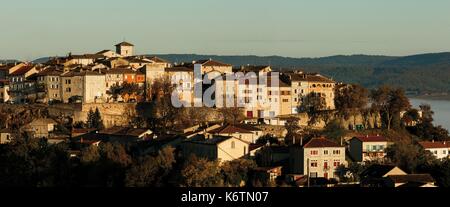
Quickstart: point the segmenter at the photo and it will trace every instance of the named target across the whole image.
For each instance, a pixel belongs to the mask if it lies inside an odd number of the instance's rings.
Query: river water
[[[447,129],[448,130],[450,130],[450,101],[448,100],[435,100],[415,99],[410,99],[411,103],[413,107],[417,108],[423,103],[429,104],[434,112],[435,112],[434,117],[435,125],[440,125]]]

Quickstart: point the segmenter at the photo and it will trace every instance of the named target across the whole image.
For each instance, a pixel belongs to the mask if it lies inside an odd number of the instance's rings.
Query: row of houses
[[[298,108],[311,94],[324,100],[325,104],[324,109],[334,109],[334,89],[337,83],[331,79],[319,74],[311,74],[298,71],[292,71],[277,73],[269,66],[242,66],[234,69],[232,65],[210,59],[194,61],[187,63],[173,64],[158,57],[134,55],[134,44],[123,42],[116,45],[116,52],[109,50],[104,50],[94,54],[75,55],[70,54],[66,57],[56,57],[43,64],[22,63],[0,66],[0,101],[17,103],[28,102],[36,102],[47,103],[56,101],[66,103],[76,102],[87,103],[101,103],[137,101],[148,99],[146,94],[150,94],[152,85],[156,79],[167,78],[173,81],[181,103],[191,107],[198,102],[202,104],[205,102],[203,95],[195,92],[196,87],[202,86],[202,94],[207,88],[215,87],[215,107],[229,107],[227,103],[219,104],[220,100],[227,100],[231,99],[234,104],[245,109],[245,115],[250,119],[263,119],[267,122],[273,121],[274,118],[298,113]],[[112,94],[115,86],[122,86],[126,83],[137,85],[140,89],[128,94],[122,94],[118,97]],[[213,83],[208,84],[201,81],[207,77],[212,77],[215,73]],[[234,77],[239,72],[248,78],[243,81]],[[263,74],[268,76],[267,80],[262,79]],[[196,77],[195,71],[199,72],[200,77]],[[277,82],[272,82],[272,78],[276,78]],[[255,76],[246,76],[253,73]]]
[[[306,179],[314,185],[321,180],[334,180],[338,182],[343,175],[341,170],[351,162],[362,163],[386,163],[386,150],[392,143],[382,136],[377,135],[371,136],[356,136],[345,142],[338,143],[323,137],[312,138],[303,143],[303,139],[296,143],[289,145],[273,145],[262,143],[258,139],[268,134],[257,125],[239,124],[214,124],[202,126],[194,126],[160,137],[154,135],[152,131],[144,128],[122,127],[117,126],[102,130],[92,129],[73,129],[70,136],[62,137],[57,134],[58,124],[53,119],[41,118],[35,120],[20,129],[29,133],[31,137],[48,139],[50,143],[58,143],[64,141],[72,143],[73,150],[71,156],[77,156],[77,151],[89,146],[98,146],[102,143],[113,142],[128,145],[133,145],[137,143],[144,143],[143,153],[149,153],[156,152],[162,148],[168,146],[176,147],[186,158],[193,155],[211,160],[216,160],[221,163],[238,159],[264,159],[263,164],[256,169],[257,173],[273,182],[282,179],[300,186],[306,186]],[[404,187],[412,185],[423,187],[434,186],[434,180],[430,175],[408,174],[397,167],[389,165],[377,165],[361,175],[361,186],[377,186]],[[447,158],[450,149],[447,142],[430,141],[417,143],[439,159]],[[10,142],[16,134],[7,128],[0,130],[1,145]]]

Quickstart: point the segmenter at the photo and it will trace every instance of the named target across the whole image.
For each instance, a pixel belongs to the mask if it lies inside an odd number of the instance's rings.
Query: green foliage
[[[341,123],[337,120],[334,120],[332,121],[326,125],[322,133],[324,136],[339,143],[344,136],[346,135],[347,131],[343,128]]]
[[[65,145],[48,145],[46,140],[32,139],[28,140],[22,139],[16,139],[15,141],[7,145],[0,145],[0,186],[7,187],[54,187],[70,185],[72,180],[72,174],[69,169],[70,165],[68,158],[67,149]]]
[[[183,180],[182,182],[182,186],[187,187],[219,187],[224,185],[224,181],[223,176],[221,173],[221,169],[218,161],[209,161],[209,160],[192,156],[187,161],[184,168],[182,169],[181,174]]]
[[[267,134],[263,136],[262,136],[256,140],[257,145],[258,144],[262,144],[264,145],[268,143],[273,144],[279,144],[279,140],[271,134]]]
[[[376,112],[380,112],[382,116],[385,126],[389,130],[392,128],[394,119],[400,120],[400,112],[408,110],[411,106],[409,100],[406,96],[403,89],[399,88],[392,88],[388,86],[382,86],[382,87],[372,90],[370,96],[372,103],[372,110]],[[393,126],[398,129],[400,122],[395,122],[398,124]]]
[[[351,115],[355,116],[363,109],[367,107],[368,101],[368,90],[359,85],[342,85],[337,87],[335,91],[335,105],[339,115],[345,119],[348,119]]]
[[[416,173],[419,166],[422,166],[430,163],[434,161],[434,157],[428,152],[427,152],[421,147],[408,141],[400,141],[391,146],[386,149],[387,157],[396,165],[402,169],[409,173]]]
[[[159,152],[157,156],[148,156],[140,159],[127,171],[125,181],[126,186],[131,187],[160,187],[166,184],[167,177],[172,170],[173,166],[176,161],[175,159],[174,148],[169,147],[163,149]]]
[[[450,158],[449,160],[448,158],[441,161],[437,161],[423,166],[420,166],[421,173],[427,173],[431,174],[434,179],[435,177],[436,182],[438,186],[447,188],[450,187]]]
[[[229,187],[242,187],[248,182],[249,178],[249,172],[255,168],[257,167],[255,162],[251,160],[242,159],[238,159],[238,160],[231,161],[229,162],[225,162],[221,167],[224,180],[224,186]]]
[[[430,140],[443,141],[450,140],[449,133],[447,129],[445,129],[441,126],[434,126],[433,121],[433,117],[434,113],[432,110],[430,105],[421,105],[420,108],[422,112],[422,118],[418,120],[420,122],[416,125],[411,127],[406,128],[410,131],[409,132],[419,137],[420,139],[425,140]]]
[[[87,128],[102,129],[104,128],[103,121],[101,117],[101,115],[97,107],[95,111],[95,113],[91,108],[89,111],[87,116],[88,116],[86,123],[86,126]]]

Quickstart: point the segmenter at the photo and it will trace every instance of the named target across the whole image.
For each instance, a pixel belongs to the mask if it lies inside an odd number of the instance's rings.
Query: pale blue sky
[[[446,0],[265,0],[156,0],[152,1],[146,0],[41,0],[37,1],[21,0],[1,0],[0,5],[0,59],[13,58],[28,60],[43,56],[64,55],[70,51],[74,53],[92,53],[105,49],[113,49],[113,45],[125,39],[135,44],[138,53],[186,53],[232,55],[276,55],[296,57],[314,57],[341,54],[347,55],[357,54],[404,55],[419,53],[450,51],[450,1]]]

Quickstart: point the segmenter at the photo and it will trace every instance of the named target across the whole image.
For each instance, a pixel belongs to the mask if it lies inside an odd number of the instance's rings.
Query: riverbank
[[[435,95],[420,95],[408,96],[408,98],[413,99],[430,100],[439,100],[450,101],[450,94],[441,94],[437,95],[437,94]]]

